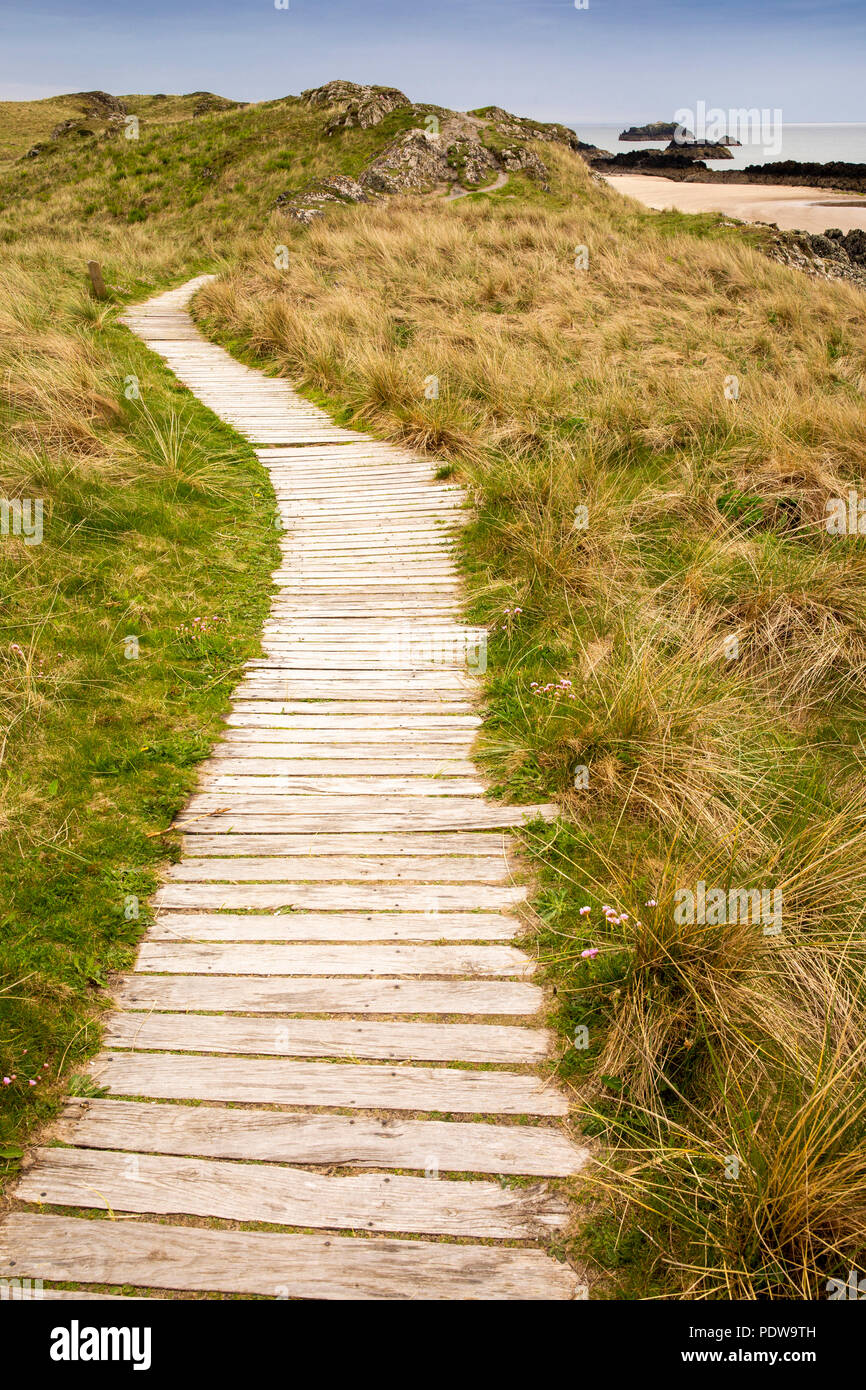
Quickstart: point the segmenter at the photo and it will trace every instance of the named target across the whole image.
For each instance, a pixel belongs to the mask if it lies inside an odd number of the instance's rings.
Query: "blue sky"
[[[39,0],[0,0],[0,99],[22,99],[96,87],[118,93],[207,89],[240,99],[257,100],[283,96],[335,77],[399,86],[414,98],[462,109],[491,102],[540,118],[582,123],[670,118],[677,108],[697,106],[781,108],[786,122],[866,121],[863,74],[866,69],[866,0],[588,0],[588,9],[576,10],[573,0],[289,0],[289,10],[276,10],[274,0]]]

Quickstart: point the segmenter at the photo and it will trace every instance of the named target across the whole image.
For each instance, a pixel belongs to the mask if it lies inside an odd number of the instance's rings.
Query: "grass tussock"
[[[611,1155],[599,1175],[600,1216],[581,1238],[623,1288],[679,1297],[814,1298],[866,1256],[864,925],[866,830],[861,732],[866,651],[863,539],[827,533],[826,503],[864,485],[866,338],[859,289],[810,281],[762,257],[758,237],[713,218],[647,214],[593,183],[580,162],[545,145],[556,178],[548,201],[516,185],[446,206],[418,199],[344,210],[289,236],[290,268],[275,269],[268,235],[250,241],[237,265],[199,298],[202,321],[331,404],[341,419],[434,455],[466,485],[475,510],[462,542],[473,620],[489,625],[488,718],[478,748],[499,793],[520,800],[558,796],[564,820],[525,836],[539,878],[534,938],[556,989],[555,1017],[564,1043],[557,1064]],[[715,888],[718,915],[683,917],[683,895]],[[781,916],[761,918],[762,889]],[[588,248],[588,270],[575,265],[577,248]]]

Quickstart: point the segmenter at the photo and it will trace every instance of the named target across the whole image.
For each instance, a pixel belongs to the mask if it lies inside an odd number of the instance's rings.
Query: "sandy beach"
[[[819,188],[750,184],[717,184],[671,180],[657,175],[626,174],[605,176],[609,184],[620,192],[658,210],[673,209],[691,213],[717,211],[744,221],[774,223],[784,230],[799,229],[811,232],[822,232],[833,226],[846,232],[856,228],[866,229],[866,197],[843,193],[835,194]]]

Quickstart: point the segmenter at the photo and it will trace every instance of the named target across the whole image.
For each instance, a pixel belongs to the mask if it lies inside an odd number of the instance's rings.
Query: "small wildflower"
[[[579,915],[583,916],[589,914],[591,911],[591,906],[587,905],[583,905],[579,911]]]
[[[651,899],[646,901],[645,905],[649,907],[654,907],[658,905],[656,899]]]
[[[2,1084],[7,1086],[11,1084],[12,1078],[5,1075],[2,1079]]]
[[[586,959],[594,959],[599,953],[598,948],[587,948],[581,952],[581,958]]]

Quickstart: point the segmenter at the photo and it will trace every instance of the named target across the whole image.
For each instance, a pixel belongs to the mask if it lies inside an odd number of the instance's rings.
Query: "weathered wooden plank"
[[[379,975],[508,975],[526,978],[534,971],[534,962],[524,953],[507,946],[446,945],[440,946],[390,945],[322,945],[164,943],[145,940],[140,949],[136,969],[141,972],[164,972],[188,974]]]
[[[463,757],[478,735],[475,726],[448,728],[414,728],[405,720],[392,726],[345,727],[341,716],[324,716],[311,728],[292,729],[235,723],[223,730],[221,741],[215,750],[220,756],[333,757],[348,753],[357,758],[381,756],[384,750],[395,749],[401,754],[417,753],[427,757]]]
[[[500,863],[505,864],[507,859],[502,832],[453,832],[413,832],[405,835],[386,832],[306,835],[302,834],[264,835],[201,835],[184,837],[185,852],[194,856],[243,856],[248,855],[279,856],[323,856],[353,854],[401,858],[418,854],[441,857],[458,856],[498,857]]]
[[[303,1112],[298,1113],[95,1099],[68,1101],[56,1137],[79,1148],[96,1148],[315,1165],[411,1169],[433,1172],[472,1172],[555,1177],[578,1173],[589,1159],[588,1150],[576,1146],[564,1131],[546,1125],[477,1123],[462,1121],[411,1120],[400,1116],[365,1117]]]
[[[232,804],[239,804],[243,797],[265,810],[279,809],[279,795],[286,794],[293,796],[331,794],[335,796],[376,795],[381,787],[381,796],[453,797],[482,795],[485,789],[479,780],[441,775],[392,777],[384,776],[334,776],[291,775],[275,772],[269,776],[211,772],[202,773],[199,784],[203,790],[199,795],[213,794],[220,797],[227,793]]]
[[[337,1300],[570,1300],[581,1297],[582,1287],[578,1274],[536,1249],[375,1238],[339,1238],[272,1232],[242,1232],[127,1221],[94,1220],[12,1213],[4,1228],[3,1272],[12,1264],[25,1277],[88,1281],[93,1284],[249,1294],[273,1298],[311,1298]]]
[[[141,1213],[183,1214],[302,1227],[376,1231],[399,1231],[505,1239],[537,1239],[565,1227],[568,1217],[567,1203],[541,1185],[513,1190],[485,1180],[461,1181],[365,1172],[344,1176],[329,1176],[291,1167],[158,1155],[56,1147],[37,1150],[34,1166],[20,1177],[15,1194],[23,1201]]]
[[[390,940],[407,942],[478,941],[509,940],[525,931],[525,926],[516,918],[481,912],[438,913],[335,913],[277,912],[272,914],[184,912],[161,911],[148,930],[148,939],[152,941],[361,941],[369,942]]]
[[[279,811],[262,812],[236,804],[228,806],[226,796],[211,799],[218,805],[188,807],[173,824],[190,835],[201,833],[342,833],[388,831],[480,830],[521,826],[533,820],[540,812],[547,811],[546,820],[553,820],[558,813],[557,807],[499,807],[474,801],[469,798],[416,798],[411,807],[396,800],[386,801],[387,809],[382,809],[374,798],[350,798],[338,802],[339,810],[333,806],[334,798],[327,798],[327,804],[302,805],[299,798],[286,798]],[[308,803],[315,803],[317,798],[305,798]]]
[[[176,1013],[142,1013],[114,1013],[107,1022],[104,1045],[109,1048],[302,1057],[507,1063],[531,1065],[545,1058],[550,1052],[550,1036],[540,1030],[511,1025],[389,1022],[363,1020],[267,1019]]]
[[[187,858],[167,870],[167,879],[178,882],[266,882],[283,881],[293,883],[319,881],[339,882],[390,881],[425,883],[501,883],[509,874],[503,857],[488,859],[477,857],[461,858],[454,856],[362,858],[345,856],[298,856],[293,857],[213,858]]]
[[[281,759],[306,758],[312,760],[338,760],[348,756],[360,762],[367,759],[376,760],[386,751],[394,748],[394,736],[389,733],[371,741],[365,735],[381,731],[337,731],[329,736],[326,730],[305,731],[314,734],[314,740],[292,743],[269,741],[260,734],[271,735],[280,731],[250,731],[225,737],[213,752],[213,761],[223,763],[235,759],[250,759],[267,760],[277,768]],[[429,771],[434,771],[439,759],[458,762],[464,756],[474,741],[474,733],[469,729],[462,738],[457,735],[432,743],[416,741],[420,735],[412,735],[412,741],[398,740],[400,756],[415,757],[431,765]]]
[[[154,899],[157,906],[169,908],[197,908],[232,910],[251,908],[332,910],[426,911],[431,912],[481,909],[496,910],[516,904],[526,897],[526,887],[479,884],[431,883],[335,883],[326,881],[306,883],[291,882],[269,883],[167,883],[159,889]]]
[[[326,702],[316,705],[288,702],[289,708],[281,708],[270,702],[236,702],[225,720],[229,728],[268,728],[275,731],[307,731],[316,730],[349,732],[371,730],[398,737],[402,731],[422,733],[426,740],[428,733],[475,730],[483,723],[470,707],[463,711],[431,707],[427,701],[422,709],[392,712],[391,707],[378,702],[375,709],[363,710],[349,702]]]
[[[433,688],[420,683],[401,683],[378,681],[374,684],[364,681],[364,690],[352,695],[354,682],[346,679],[296,680],[290,677],[272,675],[258,676],[248,675],[237,688],[235,697],[238,703],[266,700],[276,702],[282,707],[293,702],[312,702],[354,704],[359,712],[381,713],[390,710],[396,714],[438,712],[471,713],[473,707],[457,689],[437,691],[435,699],[430,696]]]
[[[281,977],[184,974],[172,975],[136,974],[123,979],[115,989],[117,1004],[130,1009],[189,1010],[253,1013],[387,1015],[408,1014],[525,1017],[538,1013],[543,995],[536,985],[499,978],[493,980]]]
[[[530,1074],[409,1065],[304,1061],[121,1051],[100,1054],[91,1065],[94,1082],[114,1095],[169,1099],[221,1100],[245,1103],[353,1109],[390,1109],[441,1114],[565,1116],[569,1105],[555,1087]]]

